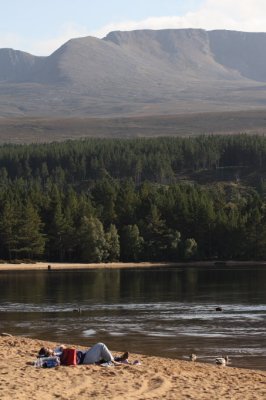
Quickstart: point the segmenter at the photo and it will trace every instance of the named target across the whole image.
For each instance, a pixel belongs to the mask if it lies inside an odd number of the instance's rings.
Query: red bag
[[[65,365],[67,366],[72,365],[76,365],[77,364],[77,360],[76,349],[72,348],[67,348],[65,349],[64,349],[60,357],[60,361],[61,365]]]

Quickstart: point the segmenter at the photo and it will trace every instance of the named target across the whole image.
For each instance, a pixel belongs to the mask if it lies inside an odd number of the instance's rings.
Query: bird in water
[[[195,353],[194,355],[193,352],[189,357],[191,362],[192,360],[193,362],[196,361],[197,357]]]
[[[221,312],[222,311],[222,307],[216,307],[215,311]]]
[[[74,314],[75,313],[77,313],[81,314],[82,312],[81,308],[77,308],[79,309],[73,309]]]
[[[216,361],[217,366],[218,365],[226,366],[229,362],[229,357],[227,356],[223,357],[220,357],[216,358],[215,363]]]

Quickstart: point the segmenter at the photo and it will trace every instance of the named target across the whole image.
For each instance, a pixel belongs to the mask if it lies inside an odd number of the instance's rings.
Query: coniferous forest
[[[31,145],[1,145],[0,153],[0,260],[42,260],[64,262],[165,261],[232,259],[241,260],[266,259],[266,137],[260,136],[237,135],[233,136],[203,136],[187,138],[124,139],[91,139],[58,143]]]

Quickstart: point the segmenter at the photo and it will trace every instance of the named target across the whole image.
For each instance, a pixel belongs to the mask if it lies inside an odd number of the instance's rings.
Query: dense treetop
[[[5,259],[25,258],[58,261],[99,262],[104,261],[179,260],[221,258],[248,259],[263,259],[266,254],[266,234],[265,221],[266,215],[264,170],[266,165],[266,138],[262,136],[239,135],[235,136],[202,136],[188,139],[180,138],[135,139],[131,140],[105,139],[94,139],[35,145],[4,145],[0,147],[0,258]]]

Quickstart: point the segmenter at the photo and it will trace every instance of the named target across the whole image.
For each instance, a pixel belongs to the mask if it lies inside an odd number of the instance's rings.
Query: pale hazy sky
[[[75,37],[88,36],[104,37],[109,31],[117,30],[186,28],[221,29],[261,32],[266,32],[266,0],[0,0],[0,48],[8,47],[29,52],[36,55],[49,55],[68,40]]]

